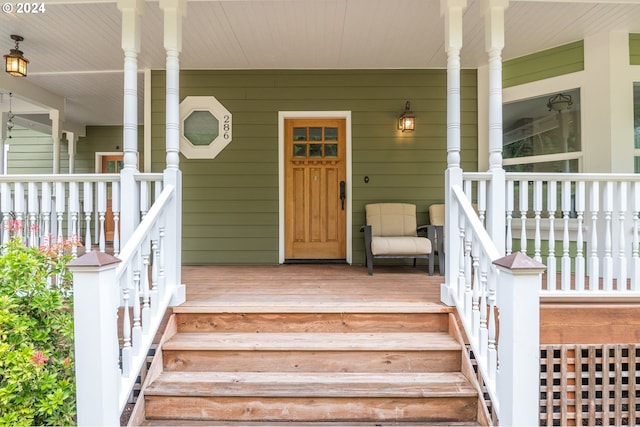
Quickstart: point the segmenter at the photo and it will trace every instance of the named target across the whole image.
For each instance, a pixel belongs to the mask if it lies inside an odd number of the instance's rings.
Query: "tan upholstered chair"
[[[417,227],[416,214],[416,208],[415,204],[395,203],[378,203],[365,205],[366,217],[366,224],[363,228],[365,239],[366,261],[369,275],[373,275],[373,259],[378,258],[414,258],[414,267],[418,258],[428,258],[429,275],[433,275],[434,267],[434,257],[432,249],[432,242],[426,237],[418,236],[418,230],[426,230],[426,226]]]
[[[445,204],[434,204],[429,206],[429,224],[427,227],[427,234],[434,245],[434,254],[438,254],[438,263],[440,275],[445,275],[445,262],[444,239],[445,211]]]

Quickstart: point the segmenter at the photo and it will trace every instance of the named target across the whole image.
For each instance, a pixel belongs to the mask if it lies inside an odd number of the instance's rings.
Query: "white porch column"
[[[60,174],[60,157],[61,135],[61,127],[60,112],[57,110],[51,110],[49,114],[50,119],[52,123],[51,132],[53,143],[53,159],[52,174]]]
[[[165,257],[166,283],[178,287],[171,304],[176,305],[185,300],[184,287],[181,283],[181,245],[182,213],[182,178],[179,166],[179,149],[180,127],[179,107],[180,103],[179,88],[179,76],[180,72],[179,57],[182,47],[182,19],[186,12],[187,0],[160,0],[159,5],[164,14],[164,46],[167,54],[166,63],[166,167],[164,171],[164,185],[174,185],[176,193],[174,200],[166,211],[168,227],[164,232],[168,256]]]
[[[503,138],[502,115],[502,62],[501,53],[504,46],[504,11],[508,5],[508,0],[484,0],[485,12],[486,48],[489,58],[489,95],[488,116],[489,124],[488,128],[489,158],[489,172],[493,175],[488,191],[488,202],[486,220],[486,228],[488,233],[492,238],[496,247],[501,254],[505,254],[505,199],[504,195],[505,189],[505,172],[502,166],[502,142]]]
[[[74,132],[66,132],[66,137],[68,144],[68,154],[69,160],[68,173],[75,173],[75,163],[76,147],[78,138]]]
[[[606,32],[587,36],[584,40],[584,55],[586,82],[581,89],[582,129],[583,173],[634,173],[634,146],[633,77],[629,60],[629,34],[625,32]]]
[[[138,132],[137,56],[140,51],[140,18],[144,11],[145,4],[144,0],[118,0],[118,7],[122,14],[122,48],[124,52],[124,89],[123,112],[123,138],[124,166],[121,172],[121,213],[120,230],[121,246],[125,244],[139,223],[140,219],[138,189],[135,178],[137,172]]]
[[[519,252],[515,252],[510,255],[493,261],[500,272],[498,281],[497,294],[500,322],[498,353],[499,364],[496,379],[496,386],[498,398],[498,406],[497,411],[500,425],[513,426],[538,426],[540,353],[539,342],[540,293],[542,276],[546,266]]]
[[[461,133],[460,90],[460,51],[462,47],[462,25],[463,11],[467,4],[465,0],[441,0],[441,12],[445,20],[445,47],[447,54],[447,168],[445,174],[445,214],[448,219],[445,223],[445,246],[448,253],[445,275],[445,282],[441,287],[441,299],[445,304],[454,305],[453,294],[459,274],[459,259],[457,255],[460,249],[459,231],[456,226],[457,222],[449,219],[458,218],[458,205],[453,201],[452,186],[462,186],[462,170],[460,166]]]

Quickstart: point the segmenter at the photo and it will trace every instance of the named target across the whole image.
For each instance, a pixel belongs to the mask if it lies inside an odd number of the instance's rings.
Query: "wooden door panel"
[[[111,189],[109,187],[108,189],[104,228],[105,236],[105,240],[109,242],[113,241],[115,233],[115,226],[114,215],[112,205]],[[123,155],[110,155],[102,157],[101,173],[119,173],[123,167]]]
[[[346,212],[340,200],[340,182],[346,179],[345,157],[346,149],[346,127],[344,119],[292,119],[285,122],[285,259],[342,259],[346,257]]]

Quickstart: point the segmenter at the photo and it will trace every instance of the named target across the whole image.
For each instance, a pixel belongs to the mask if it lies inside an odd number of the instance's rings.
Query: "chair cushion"
[[[372,238],[371,249],[373,256],[382,255],[426,255],[431,253],[432,249],[430,239],[423,237],[412,237],[408,236],[394,237],[377,237],[375,236]]]
[[[414,204],[394,203],[378,203],[376,204],[368,204],[365,206],[366,216],[366,223],[372,227],[372,236],[390,237],[393,236],[406,236],[417,237],[417,232],[416,207]]]
[[[429,223],[433,225],[440,225],[445,226],[445,204],[434,204],[429,206]]]

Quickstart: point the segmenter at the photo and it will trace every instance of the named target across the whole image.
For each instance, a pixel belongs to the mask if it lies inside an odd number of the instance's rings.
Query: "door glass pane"
[[[325,157],[337,157],[338,151],[338,145],[336,144],[325,144],[324,148],[325,152]]]
[[[308,129],[304,128],[297,127],[293,129],[293,140],[296,141],[306,141],[307,139],[307,130]]]
[[[309,128],[309,140],[314,141],[321,141],[322,139],[322,128],[318,127],[311,127],[313,128]]]
[[[325,130],[325,141],[337,141],[338,139],[338,128],[332,127],[327,127],[323,130]]]
[[[310,144],[309,147],[309,157],[322,157],[322,144]]]
[[[307,145],[305,144],[294,144],[293,147],[293,156],[296,157],[306,157],[306,149]]]
[[[106,172],[109,173],[113,173],[117,172],[116,167],[116,161],[112,160],[110,160],[106,162]]]

